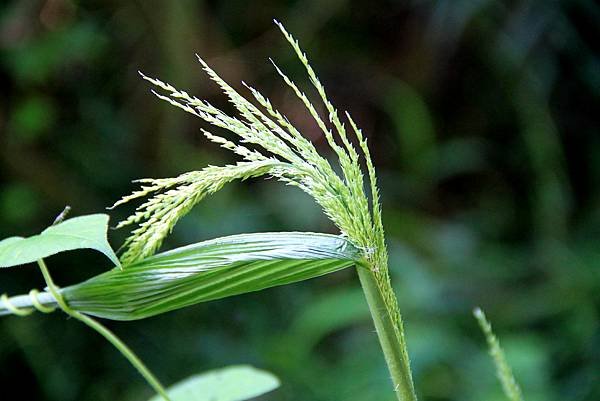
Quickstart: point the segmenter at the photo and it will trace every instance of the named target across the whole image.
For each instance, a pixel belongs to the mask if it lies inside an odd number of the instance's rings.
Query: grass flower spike
[[[120,223],[118,227],[138,224],[126,242],[121,261],[125,266],[138,262],[154,254],[178,221],[206,196],[215,192],[232,181],[262,176],[273,177],[289,185],[296,186],[313,197],[344,237],[361,251],[363,261],[358,269],[399,400],[416,400],[414,392],[401,318],[396,299],[389,280],[388,263],[375,170],[370,155],[366,139],[348,113],[344,113],[346,124],[328,98],[325,89],[296,40],[276,20],[276,23],[303,65],[326,110],[326,116],[322,117],[306,94],[273,62],[277,72],[300,100],[321,131],[338,161],[340,174],[290,122],[268,99],[257,90],[244,83],[253,101],[248,100],[220,77],[202,58],[198,59],[207,75],[219,85],[237,111],[237,116],[229,115],[206,101],[199,99],[160,80],[141,74],[144,79],[154,85],[153,93],[161,99],[201,119],[215,127],[224,129],[234,136],[231,140],[202,129],[207,139],[237,154],[241,159],[237,164],[217,167],[211,166],[173,178],[159,179],[143,179],[141,189],[117,202],[114,206],[139,198],[147,198],[130,217]],[[361,164],[366,166],[369,185],[365,185]],[[370,200],[365,188],[369,188]]]

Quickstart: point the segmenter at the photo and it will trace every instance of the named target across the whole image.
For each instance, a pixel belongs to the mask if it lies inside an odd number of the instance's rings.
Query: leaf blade
[[[104,214],[93,214],[69,219],[47,228],[39,234],[27,238],[19,237],[10,237],[0,241],[0,268],[10,267],[34,262],[40,259],[62,252],[85,248],[93,249],[102,253],[110,259],[116,266],[120,266],[119,260],[110,246],[107,239],[107,233],[109,216]]]
[[[347,240],[339,236],[311,233],[259,233],[229,236],[176,249],[150,257],[119,270],[114,269],[76,285],[63,289],[63,294],[70,306],[82,312],[105,318],[119,320],[132,320],[145,318],[198,303],[251,292],[321,276],[356,264],[360,258],[360,252]]]
[[[167,392],[172,401],[241,401],[256,397],[271,391],[279,387],[280,383],[277,377],[270,373],[247,365],[238,365],[210,371],[187,378],[168,388]],[[149,401],[162,401],[159,395],[152,397]]]

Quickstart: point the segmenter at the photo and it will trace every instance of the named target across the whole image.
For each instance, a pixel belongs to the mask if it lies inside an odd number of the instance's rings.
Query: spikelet
[[[485,336],[488,344],[489,352],[493,360],[496,369],[496,373],[505,394],[509,401],[523,401],[521,389],[514,376],[511,368],[506,359],[504,352],[501,347],[499,341],[493,332],[492,327],[481,308],[474,308],[473,313]]]

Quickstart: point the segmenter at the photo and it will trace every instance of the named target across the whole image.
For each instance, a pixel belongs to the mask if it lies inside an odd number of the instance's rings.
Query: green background
[[[170,176],[235,159],[200,136],[202,122],[154,98],[136,72],[141,70],[230,110],[219,90],[203,74],[193,54],[197,52],[238,89],[242,79],[267,94],[320,149],[326,151],[325,140],[287,88],[279,82],[267,57],[272,57],[316,99],[301,68],[271,20],[279,18],[300,41],[338,108],[350,110],[368,138],[379,174],[393,280],[403,314],[418,393],[421,400],[502,400],[483,338],[470,311],[479,304],[491,320],[528,401],[600,400],[600,247],[600,138],[598,124],[600,88],[600,9],[592,0],[538,1],[451,0],[439,1],[98,1],[3,1],[0,15],[0,238],[38,233],[68,204],[76,215],[98,212],[135,188],[134,178]],[[131,345],[167,385],[198,372],[232,364],[249,363],[276,373],[284,385],[261,400],[393,401],[389,378],[355,273],[348,270],[316,280],[195,306],[143,321],[106,324]],[[15,391],[15,399],[62,401],[145,400],[152,393],[121,356],[87,327],[58,314],[0,319],[0,399]],[[336,232],[307,195],[269,179],[232,184],[199,205],[179,225],[162,249],[229,234],[281,230]],[[109,268],[101,255],[79,250],[47,260],[59,285],[73,283]],[[34,266],[0,271],[0,291],[15,295],[44,285]],[[134,209],[125,205],[110,213],[114,224]],[[112,245],[118,248],[128,232],[110,231]]]

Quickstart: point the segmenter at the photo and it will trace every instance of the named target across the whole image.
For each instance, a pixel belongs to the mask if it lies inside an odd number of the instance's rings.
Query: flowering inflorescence
[[[309,99],[283,71],[273,63],[278,73],[306,107],[338,158],[342,174],[338,175],[330,163],[318,153],[313,144],[296,129],[285,116],[274,107],[269,100],[257,90],[245,84],[260,108],[240,94],[226,82],[199,57],[198,58],[208,76],[219,85],[239,113],[239,117],[231,116],[204,100],[199,99],[164,82],[141,74],[143,78],[156,87],[156,96],[200,118],[214,126],[222,128],[238,136],[238,141],[232,141],[202,129],[203,134],[210,140],[240,156],[243,160],[234,165],[208,167],[173,178],[139,180],[143,188],[119,200],[114,206],[142,197],[151,196],[130,217],[120,223],[117,227],[138,224],[124,245],[126,249],[120,259],[126,265],[151,255],[155,252],[180,218],[207,195],[214,193],[230,182],[258,176],[272,176],[288,184],[296,186],[311,195],[345,236],[361,249],[375,271],[386,265],[386,254],[375,173],[365,138],[348,113],[344,114],[363,154],[369,176],[372,203],[370,207],[364,187],[360,156],[350,140],[337,111],[328,99],[325,90],[298,44],[280,23],[276,22],[304,66],[328,113],[327,122],[321,117]]]
[[[257,105],[244,97],[220,77],[202,58],[198,59],[207,75],[218,84],[238,112],[239,116],[231,116],[204,100],[199,99],[160,80],[141,75],[157,89],[152,91],[157,97],[198,117],[216,127],[222,128],[236,135],[239,139],[232,141],[203,129],[203,134],[210,140],[240,156],[242,160],[236,164],[219,167],[212,166],[174,178],[141,180],[143,188],[117,202],[114,206],[142,197],[150,196],[130,217],[120,223],[117,227],[138,224],[127,240],[121,262],[126,266],[153,254],[181,217],[206,196],[217,191],[231,181],[261,176],[269,176],[299,188],[311,195],[343,235],[362,251],[365,266],[372,274],[385,308],[387,317],[397,342],[401,345],[401,364],[408,365],[402,322],[396,299],[390,283],[379,196],[375,171],[365,137],[346,111],[345,115],[362,155],[354,147],[336,109],[329,100],[325,90],[298,43],[279,22],[275,21],[303,65],[327,112],[327,118],[323,119],[304,92],[273,62],[277,72],[300,100],[316,123],[338,160],[341,174],[337,174],[330,162],[318,153],[313,144],[259,91],[244,83]],[[369,181],[371,204],[366,193],[361,161],[365,163]]]

